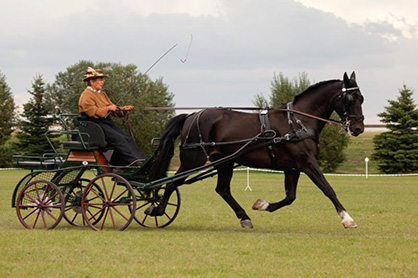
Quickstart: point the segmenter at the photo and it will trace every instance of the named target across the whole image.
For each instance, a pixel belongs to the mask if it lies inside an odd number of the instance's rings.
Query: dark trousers
[[[91,121],[99,124],[104,131],[107,143],[114,148],[114,151],[110,161],[110,165],[124,166],[129,164],[139,159],[144,159],[145,157],[144,153],[138,147],[132,137],[131,137],[120,129],[112,120],[109,115],[107,118],[96,119],[89,117],[86,115],[82,115],[82,120]]]

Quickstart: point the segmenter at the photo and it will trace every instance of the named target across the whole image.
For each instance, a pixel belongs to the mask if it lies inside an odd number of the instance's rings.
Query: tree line
[[[12,154],[39,155],[53,150],[45,137],[45,133],[52,124],[57,122],[57,115],[69,113],[78,113],[78,98],[86,85],[82,80],[86,69],[89,67],[101,69],[111,77],[106,80],[104,90],[113,102],[120,105],[129,104],[138,107],[157,106],[174,107],[174,94],[168,90],[168,85],[164,84],[162,78],[153,81],[147,76],[138,71],[135,65],[123,65],[115,63],[98,63],[82,60],[56,75],[55,80],[52,84],[45,84],[42,75],[36,75],[33,80],[32,87],[28,92],[31,96],[30,100],[23,105],[23,112],[18,115],[11,90],[7,84],[5,75],[0,72],[0,167],[10,167],[12,163]],[[385,107],[385,111],[379,114],[382,122],[386,124],[388,131],[375,136],[374,141],[375,148],[373,158],[379,162],[379,169],[385,173],[409,173],[418,171],[418,109],[413,100],[413,90],[404,85],[399,91],[400,95],[397,100],[389,100],[389,106]],[[138,145],[147,153],[151,152],[150,140],[159,136],[168,120],[174,115],[174,111],[146,111],[142,109],[135,109],[130,116],[130,122],[134,129],[134,137]],[[305,72],[292,79],[287,77],[282,73],[274,75],[271,85],[271,91],[268,98],[256,93],[253,103],[258,107],[275,107],[293,100],[295,96],[308,88],[312,84]],[[327,125],[322,132],[319,143],[320,151],[318,161],[324,172],[334,172],[346,159],[344,151],[349,142],[349,136],[335,126]],[[62,138],[51,136],[51,141],[54,146],[59,149]],[[118,125],[124,128],[123,120],[116,120]],[[335,113],[331,117],[339,119]],[[122,103],[116,103],[123,97]]]

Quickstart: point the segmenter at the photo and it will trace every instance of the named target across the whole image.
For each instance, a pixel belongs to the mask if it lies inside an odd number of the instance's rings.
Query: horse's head
[[[364,118],[361,106],[364,100],[364,99],[356,82],[355,72],[353,72],[349,79],[347,73],[344,73],[342,91],[340,96],[339,96],[335,105],[335,110],[339,115],[347,131],[350,132],[353,136],[357,136],[364,132]]]

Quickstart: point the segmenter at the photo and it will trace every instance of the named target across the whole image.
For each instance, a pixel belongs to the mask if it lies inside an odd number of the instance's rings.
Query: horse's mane
[[[301,98],[305,95],[309,93],[313,90],[324,85],[329,84],[327,83],[338,82],[336,81],[341,82],[341,80],[336,79],[330,80],[322,81],[312,85],[305,90],[299,94],[295,96],[293,103],[295,103]]]

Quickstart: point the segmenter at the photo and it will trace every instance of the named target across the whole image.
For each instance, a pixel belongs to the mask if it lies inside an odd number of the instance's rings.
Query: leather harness
[[[252,138],[240,140],[224,142],[204,142],[202,137],[199,120],[201,115],[205,110],[201,110],[196,114],[190,114],[195,116],[190,126],[184,142],[180,149],[184,150],[188,149],[201,148],[209,161],[210,158],[205,147],[237,144],[245,144],[261,140],[266,141],[258,145],[251,147],[251,149],[257,149],[266,146],[268,150],[271,161],[274,168],[278,168],[275,151],[274,152],[273,144],[284,142],[296,142],[308,139],[312,139],[318,142],[319,140],[318,132],[311,128],[306,128],[300,120],[296,116],[293,110],[293,105],[291,102],[287,104],[287,110],[288,123],[291,131],[283,136],[277,136],[276,132],[271,127],[268,115],[268,110],[263,110],[259,112],[260,126],[260,133]],[[187,143],[194,122],[196,122],[200,142]],[[294,121],[299,126],[299,130],[294,128]]]

